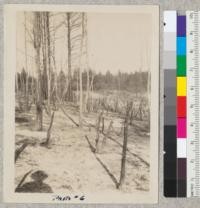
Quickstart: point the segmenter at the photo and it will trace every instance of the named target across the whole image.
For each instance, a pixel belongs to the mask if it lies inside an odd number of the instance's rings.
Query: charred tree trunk
[[[129,117],[129,112],[130,108],[129,105],[127,105],[126,114],[124,122],[124,136],[123,147],[122,152],[121,167],[120,178],[118,186],[118,188],[121,188],[123,185],[125,180],[125,176],[126,162],[127,145],[128,139],[128,133]]]
[[[26,14],[24,11],[24,28],[25,32],[24,36],[25,36],[24,40],[25,48],[25,62],[26,78],[25,93],[25,109],[28,110],[29,108],[29,82],[28,84],[29,80],[28,66],[27,53],[27,40],[26,36],[27,36],[26,32],[27,28],[26,18]]]
[[[38,131],[42,131],[43,129],[43,112],[42,99],[42,95],[41,80],[41,72],[39,68],[38,74],[37,87],[37,91],[36,106],[36,113],[37,117],[36,115],[37,119],[36,119],[37,121],[37,129]]]
[[[90,112],[90,73],[89,73],[90,71],[88,63],[88,42],[87,27],[87,17],[85,13],[84,24],[84,33],[85,45],[86,61],[87,77],[87,87],[86,100],[85,104],[87,113],[88,112]]]
[[[68,65],[68,84],[69,88],[68,86],[67,99],[68,101],[72,101],[72,82],[71,67],[71,21],[70,23],[71,19],[71,13],[68,12],[67,15],[67,40],[68,46],[67,44],[68,50],[68,63],[67,61]]]
[[[102,117],[102,124],[101,133],[104,133],[104,117]]]
[[[19,88],[18,77],[18,73],[16,73],[15,76],[15,90],[17,97],[19,95],[18,92],[19,92]]]
[[[102,143],[102,148],[104,148],[106,144],[107,140],[107,138],[108,138],[113,127],[113,121],[110,121],[109,127],[108,128],[106,132],[106,134],[104,134],[104,137]],[[102,131],[102,133],[103,133],[103,132]]]
[[[34,15],[34,32],[33,30],[34,36],[34,40],[35,58],[35,64],[37,72],[37,78],[36,97],[36,116],[37,128],[38,130],[42,130],[43,128],[43,109],[42,104],[43,100],[42,96],[41,77],[40,57],[41,41],[41,13],[39,12],[35,12]]]
[[[55,111],[57,108],[56,104],[57,94],[58,89],[57,82],[57,71],[56,64],[55,51],[55,47],[56,35],[55,28],[53,34],[52,49],[52,54],[53,64],[52,73],[54,74],[53,85],[54,87],[51,93],[54,107]],[[53,27],[54,29],[54,25],[53,23]]]
[[[98,153],[99,151],[99,146],[100,132],[100,126],[102,119],[103,112],[102,111],[99,115],[96,126],[96,133],[95,148],[95,152]]]
[[[151,77],[150,70],[148,70],[148,75],[147,90],[147,103],[148,107],[147,105],[148,111],[148,127],[147,127],[149,130],[150,132],[150,109],[151,103],[150,102],[151,98],[150,100],[151,94]]]
[[[48,85],[48,101],[47,99],[48,106],[48,110],[50,114],[51,96],[51,47],[50,32],[49,14],[49,12],[46,12],[46,23],[47,39],[47,52],[48,68],[48,74],[47,78],[49,79],[47,79]]]
[[[79,127],[82,127],[83,107],[83,94],[82,90],[83,92],[82,79],[82,75],[83,59],[83,48],[84,32],[84,13],[82,13],[81,26],[81,39],[80,58],[79,73],[79,82],[80,92],[79,99],[80,97],[79,110]]]
[[[90,84],[91,98],[91,104],[90,108],[93,112],[94,109],[94,107],[93,104],[94,106],[93,99],[93,84],[94,80],[94,76],[92,73],[92,79]]]
[[[51,130],[53,125],[54,117],[55,112],[53,112],[51,116],[51,118],[48,130],[47,131],[47,137],[45,142],[43,143],[42,144],[42,145],[47,146],[49,145],[49,143],[51,136]]]
[[[77,76],[76,89],[77,90],[76,94],[77,98],[76,96],[77,100],[76,99],[78,105],[79,100],[79,71],[77,69]]]
[[[47,68],[47,38],[46,21],[46,16],[44,12],[42,15],[42,23],[41,23],[43,28],[42,31],[41,43],[42,55],[43,71],[43,91],[44,99],[48,98],[48,83],[47,79],[48,81]]]

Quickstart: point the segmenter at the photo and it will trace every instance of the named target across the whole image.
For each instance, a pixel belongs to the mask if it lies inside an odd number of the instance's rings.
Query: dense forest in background
[[[107,71],[106,74],[102,74],[101,72],[97,73],[93,73],[91,69],[89,71],[90,82],[91,84],[93,78],[93,88],[95,91],[104,90],[111,90],[126,91],[131,92],[136,94],[140,93],[144,94],[147,93],[148,76],[148,72],[140,72],[130,73],[124,72],[126,73],[120,72],[117,74],[113,74],[109,71]],[[36,88],[35,84],[33,83],[36,83],[36,79],[33,77],[27,74],[25,69],[24,68],[21,72],[17,72],[17,76],[16,85],[15,90],[25,91],[26,87],[27,82],[28,84],[29,88],[29,95],[31,92],[31,88]],[[58,73],[57,80],[57,87],[59,84],[59,91],[62,92],[64,91],[68,78],[67,74],[62,70]],[[77,70],[73,73],[72,78],[72,89],[74,92],[76,91],[78,79],[77,78],[78,70]],[[83,90],[87,91],[87,72],[85,69],[82,74],[82,82]],[[47,79],[45,79],[45,75],[43,73],[42,78],[42,80],[44,92],[43,92],[46,98],[47,96]],[[53,72],[52,77],[53,81],[55,79],[55,75]]]

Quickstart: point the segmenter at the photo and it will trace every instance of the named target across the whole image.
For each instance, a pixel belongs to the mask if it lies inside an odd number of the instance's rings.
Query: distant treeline
[[[147,84],[148,76],[148,72],[134,72],[136,73],[119,72],[119,73],[114,75],[109,71],[108,70],[106,74],[103,74],[99,73],[95,75],[94,84],[94,89],[97,90],[107,90],[105,89],[112,90],[123,90],[132,92],[137,93],[143,93],[147,91]]]
[[[136,72],[134,73],[120,72],[117,74],[113,74],[108,70],[105,74],[101,73],[94,73],[91,69],[89,72],[89,82],[93,85],[92,87],[94,91],[107,90],[118,90],[127,91],[135,93],[143,93],[147,92],[148,78],[148,72]],[[57,93],[61,95],[66,88],[68,81],[68,76],[61,70],[56,78],[54,73],[51,74],[51,88],[52,90],[56,87],[54,86],[56,83]],[[21,72],[17,72],[16,77],[17,82],[16,85],[18,91],[22,91],[25,89],[27,77],[27,73],[24,69]],[[78,71],[75,70],[72,77],[72,91],[77,91],[77,85],[79,90],[79,76]],[[47,77],[42,73],[42,90],[45,98],[47,87]],[[36,79],[29,75],[28,82],[29,89],[33,90],[36,86]],[[83,90],[86,90],[87,86],[87,71],[85,70],[82,74],[82,80]],[[57,78],[57,82],[55,81]]]

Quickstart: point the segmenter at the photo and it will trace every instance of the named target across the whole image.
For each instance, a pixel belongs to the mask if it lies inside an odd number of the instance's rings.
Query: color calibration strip
[[[176,48],[177,40],[177,15],[176,11],[165,11],[164,14],[164,55],[163,59],[164,75],[164,152],[165,150],[164,159],[164,196],[169,197],[177,197],[177,135],[176,130],[177,132],[176,125],[177,120],[176,113],[176,98],[177,100],[176,93],[176,69],[177,65],[176,61],[177,47]]]
[[[176,110],[177,122],[177,197],[186,197],[187,187],[187,156],[186,152],[187,148],[187,129],[186,100],[187,89],[186,66],[186,16],[180,15],[178,15],[177,18],[177,71],[177,75],[176,73],[177,79],[177,103],[176,107],[177,111]]]
[[[164,195],[167,197],[200,197],[200,12],[195,11],[187,11],[186,16],[182,15],[177,15],[176,11],[165,11],[164,14],[164,92],[164,148],[165,152],[164,157]]]
[[[199,122],[200,114],[200,78],[199,56],[200,54],[200,33],[199,12],[188,11],[186,12],[187,22],[187,80],[187,197],[193,197],[200,196],[200,137],[200,120]]]

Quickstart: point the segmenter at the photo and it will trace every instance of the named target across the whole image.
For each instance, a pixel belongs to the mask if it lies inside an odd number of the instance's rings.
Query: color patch
[[[188,159],[184,158],[178,158],[178,179],[186,179],[186,160]]]
[[[177,77],[177,96],[186,96],[186,84],[187,80],[186,82],[186,77]]]
[[[176,51],[164,51],[163,54],[163,65],[164,69],[166,69],[171,70],[169,69],[175,70],[177,66],[176,59]]]
[[[179,56],[186,55],[186,37],[177,37],[177,54],[178,56],[181,55]]]
[[[187,153],[187,149],[186,146],[187,140],[182,138],[178,139],[180,138],[177,138],[177,157],[180,158],[186,158]]]
[[[186,56],[177,56],[177,76],[186,76]]]
[[[164,24],[165,22],[164,30],[165,34],[167,32],[176,32],[177,30],[177,20],[176,22],[177,12],[175,11],[165,11],[164,14]]]
[[[186,16],[179,15],[181,16],[177,16],[177,36],[180,36],[178,37],[182,36],[186,36]]]
[[[177,138],[184,139],[186,138],[186,128],[187,130],[186,123],[186,118],[177,118]]]
[[[178,96],[177,99],[177,117],[186,117],[186,97],[184,96]]]
[[[167,32],[169,33],[164,33],[164,51],[176,51],[176,38],[177,40],[176,35],[174,32]]]

